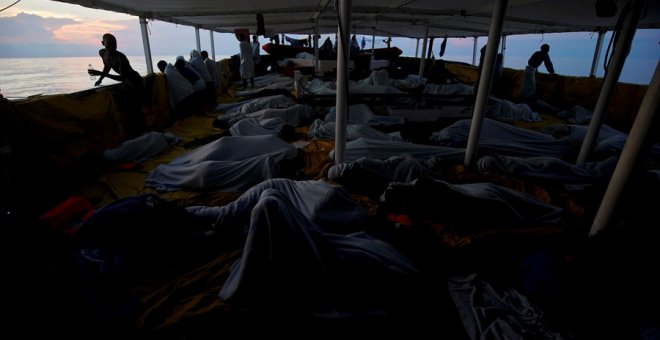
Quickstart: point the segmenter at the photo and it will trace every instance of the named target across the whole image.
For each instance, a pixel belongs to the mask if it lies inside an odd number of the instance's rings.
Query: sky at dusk
[[[138,18],[124,14],[86,8],[81,6],[45,0],[23,0],[14,6],[0,13],[0,57],[7,58],[36,57],[63,57],[96,56],[101,46],[101,36],[109,31],[118,38],[118,49],[127,55],[140,56],[144,54]],[[504,66],[519,69],[524,68],[528,57],[544,43],[551,44],[550,54],[558,74],[586,76],[589,72],[596,43],[597,35],[590,32],[557,34],[539,34],[507,37]],[[649,84],[654,68],[660,58],[660,29],[638,31],[621,78],[622,81]],[[191,27],[150,20],[149,29],[152,55],[189,55],[190,50],[195,48],[195,30]],[[449,39],[444,59],[472,63],[473,38],[463,39]],[[232,34],[214,33],[215,55],[228,56],[238,53],[238,43]],[[414,56],[417,48],[415,39],[393,38],[393,45],[403,49],[403,56]],[[210,51],[210,31],[200,30],[201,49]],[[602,76],[602,61],[611,34],[606,34],[597,76]],[[437,57],[441,39],[435,39],[433,53]],[[385,47],[381,37],[376,37],[376,47]],[[486,43],[486,37],[478,39],[478,49]],[[367,47],[371,46],[371,37],[367,36]],[[11,1],[5,1],[0,7],[10,5]],[[262,46],[267,40],[260,38]],[[421,42],[418,50],[421,54]]]

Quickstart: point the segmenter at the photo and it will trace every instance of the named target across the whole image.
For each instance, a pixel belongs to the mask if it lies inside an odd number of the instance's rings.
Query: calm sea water
[[[103,66],[101,58],[97,57],[32,58],[0,58],[0,93],[10,99],[23,98],[36,95],[47,95],[69,93],[85,90],[93,87],[97,78],[91,79],[87,72],[89,63],[96,69],[101,70]],[[146,63],[143,56],[128,56],[131,66],[142,75],[146,75]],[[153,56],[154,70],[158,59],[173,63],[176,56]],[[104,78],[102,86],[110,85],[118,82],[108,78]],[[216,56],[216,60],[220,60],[228,56]]]
[[[85,90],[94,87],[95,79],[90,79],[87,70],[89,64],[98,69],[102,69],[102,60],[97,56],[92,57],[33,58],[0,58],[0,91],[6,98],[25,98],[30,96],[69,93]],[[658,61],[657,57],[652,56],[645,59],[641,59],[625,63],[619,82],[648,85],[655,66]],[[562,75],[579,76],[587,76],[591,63],[591,58],[553,56],[553,62],[558,73]],[[509,56],[505,58],[505,67],[524,70],[528,57]],[[146,75],[146,63],[143,56],[128,56],[133,68],[141,74]],[[449,60],[471,63],[471,55],[452,55]],[[175,56],[153,56],[154,69],[158,60],[163,60],[174,63]],[[102,86],[114,84],[114,80],[105,77]],[[230,56],[216,55],[216,61]],[[599,68],[597,76],[602,77],[604,72]]]

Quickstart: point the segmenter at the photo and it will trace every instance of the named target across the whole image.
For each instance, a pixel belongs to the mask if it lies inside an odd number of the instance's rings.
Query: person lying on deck
[[[199,206],[187,207],[188,211],[213,228],[218,237],[223,239],[240,237],[243,241],[243,255],[232,266],[230,275],[219,293],[220,298],[231,303],[261,303],[275,299],[299,306],[304,306],[314,309],[339,308],[348,315],[360,311],[356,306],[364,307],[360,313],[377,311],[395,301],[402,302],[420,278],[420,273],[411,261],[390,244],[380,240],[363,231],[367,222],[367,213],[341,187],[320,181],[294,181],[286,179],[272,179],[255,186],[234,201],[224,206]]]

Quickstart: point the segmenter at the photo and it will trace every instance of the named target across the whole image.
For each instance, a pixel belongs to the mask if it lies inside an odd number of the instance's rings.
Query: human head
[[[201,52],[201,56],[203,60],[204,58],[204,60],[208,58],[208,52],[204,50],[204,51]]]
[[[182,67],[185,67],[185,60],[183,56],[177,56],[175,62],[174,66],[178,69]]]
[[[551,47],[547,44],[543,44],[541,47],[541,51],[548,52],[549,52],[550,48]]]
[[[113,34],[107,33],[102,36],[102,43],[105,47],[108,50],[113,51],[117,50],[117,41]]]
[[[201,58],[200,53],[198,50],[194,49],[190,51],[190,59],[197,57]]]
[[[166,65],[167,67],[167,62],[163,60],[160,60],[157,64],[158,69],[162,72],[164,73],[165,71]]]

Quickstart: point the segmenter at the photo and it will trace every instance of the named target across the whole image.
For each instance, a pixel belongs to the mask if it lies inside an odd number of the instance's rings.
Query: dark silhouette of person
[[[353,35],[350,42],[350,51],[351,53],[358,52],[360,49],[359,45],[357,41],[356,35]]]
[[[534,52],[528,61],[528,65],[525,70],[521,84],[519,95],[522,98],[534,100],[536,97],[536,73],[541,64],[544,64],[546,69],[552,75],[556,74],[549,55],[550,46],[547,44],[543,44],[538,51]]]
[[[165,69],[167,65],[167,62],[164,60],[160,60],[157,64],[158,69],[162,72],[160,73],[165,73]]]
[[[168,94],[174,113],[174,118],[177,119],[194,114],[200,114],[204,113],[203,100],[204,91],[195,91],[193,84],[194,82],[185,77],[178,69],[182,69],[192,78],[201,83],[201,78],[191,70],[185,67],[185,61],[182,57],[176,60],[179,64],[179,68],[162,60],[159,61],[157,65],[159,70],[165,74],[168,88]]]
[[[187,67],[185,59],[181,56],[177,56],[174,66],[184,78],[188,80],[192,85],[195,92],[200,92],[205,90],[206,85],[202,78],[190,67]]]
[[[117,41],[114,35],[107,33],[102,36],[102,44],[105,48],[99,50],[99,56],[102,58],[104,66],[102,71],[92,69],[88,70],[88,75],[100,76],[94,86],[99,86],[106,77],[124,83],[124,94],[127,100],[127,104],[125,108],[128,113],[126,120],[126,133],[131,137],[136,136],[143,132],[146,126],[142,109],[143,91],[143,79],[141,75],[133,69],[127,57],[121,52],[117,50]],[[118,75],[109,74],[111,69]]]
[[[391,41],[392,41],[391,37],[388,36],[386,40],[383,40],[387,46],[387,48],[390,48]]]
[[[336,55],[334,52],[333,44],[330,38],[331,37],[326,37],[326,38],[324,42],[319,49],[319,58],[322,59],[332,59],[336,57]]]
[[[260,68],[261,53],[260,55],[260,53],[261,49],[259,40],[257,35],[253,35],[252,40],[251,46],[253,55],[253,60],[255,67],[255,76]]]
[[[217,65],[215,61],[208,56],[208,52],[204,50],[205,51],[201,51],[201,57],[204,63],[205,64],[214,84],[214,92],[212,98],[214,101],[217,93],[221,90],[220,79],[220,72]]]
[[[555,74],[554,68],[549,55],[550,46],[547,44],[543,44],[539,51],[534,52],[528,61],[528,66],[535,67],[533,68],[538,69],[543,62],[544,66],[551,75]]]

